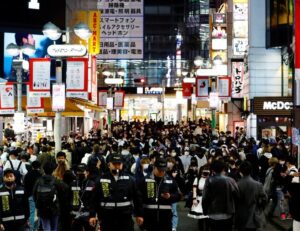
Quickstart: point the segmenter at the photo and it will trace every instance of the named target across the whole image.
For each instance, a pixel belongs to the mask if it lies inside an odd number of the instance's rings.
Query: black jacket
[[[93,218],[97,212],[99,218],[101,219],[101,215],[110,216],[110,215],[115,217],[134,213],[135,216],[142,216],[142,199],[141,194],[136,186],[134,179],[129,175],[121,172],[117,181],[115,179],[113,175],[109,172],[102,176],[97,180],[95,185],[95,189],[93,193],[93,198],[92,203],[90,206],[90,214]]]
[[[90,208],[90,206],[93,202],[92,200],[93,192],[95,188],[95,179],[89,178],[85,179],[81,182],[78,180],[73,181],[70,187],[70,201],[69,201],[71,209],[71,214],[75,216],[77,215],[79,211],[82,212],[89,212]]]
[[[146,208],[153,205],[156,206],[159,210],[159,206],[163,205],[164,206],[171,206],[171,204],[179,201],[181,197],[179,189],[177,184],[174,179],[172,179],[167,173],[164,177],[160,178],[155,177],[153,174],[149,174],[151,175],[146,176],[144,180],[139,186],[141,193],[142,191],[143,197],[143,203],[145,208]],[[164,193],[169,193],[171,198],[167,199],[165,199],[160,195]]]
[[[300,222],[300,187],[300,183],[290,183],[288,186],[288,191],[291,196],[289,206],[290,204],[290,212],[294,220]]]
[[[29,171],[25,176],[24,181],[24,186],[26,194],[28,197],[32,196],[34,186],[36,182],[42,175],[40,171],[38,170],[31,170],[33,171]]]
[[[4,184],[0,189],[0,223],[4,224],[5,225],[24,225],[28,219],[29,217],[29,206],[28,199],[25,194],[24,188],[20,186],[16,186],[12,189],[8,189]]]

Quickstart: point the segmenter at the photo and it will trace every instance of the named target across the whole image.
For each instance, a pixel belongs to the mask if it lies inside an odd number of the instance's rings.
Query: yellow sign
[[[88,51],[89,53],[94,55],[99,53],[100,49],[100,12],[98,11],[89,11],[89,26],[92,32],[92,35],[89,40],[89,47]]]

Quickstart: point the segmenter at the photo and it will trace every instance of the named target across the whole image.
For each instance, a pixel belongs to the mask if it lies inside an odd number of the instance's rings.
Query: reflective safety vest
[[[24,189],[22,187],[18,187],[18,186],[10,190],[4,186],[3,185],[0,189],[0,218],[3,224],[4,223],[13,222],[18,224],[24,224],[27,219],[28,219],[29,213],[29,208],[28,199],[25,195]]]

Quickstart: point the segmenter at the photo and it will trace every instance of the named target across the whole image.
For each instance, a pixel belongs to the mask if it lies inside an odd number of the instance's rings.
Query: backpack
[[[272,193],[272,188],[274,184],[273,170],[274,172],[273,168],[269,168],[266,173],[265,181],[263,185],[263,188],[267,195],[270,196]]]
[[[55,178],[53,177],[50,182],[45,180],[42,176],[37,183],[36,199],[35,204],[36,202],[36,207],[38,210],[39,216],[44,217],[50,217],[57,214],[59,208],[58,205],[57,189],[55,183]]]
[[[21,185],[21,182],[22,176],[20,172],[20,169],[22,162],[21,160],[16,170],[14,168],[11,160],[9,158],[8,162],[9,161],[12,171],[13,170],[15,177],[15,182],[17,185]]]

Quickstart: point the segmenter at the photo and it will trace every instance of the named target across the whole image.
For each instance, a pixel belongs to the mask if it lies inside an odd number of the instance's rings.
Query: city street
[[[189,210],[186,208],[184,208],[184,202],[180,202],[178,205],[179,223],[177,230],[178,231],[198,231],[197,222],[197,220],[187,217],[187,214]],[[292,221],[290,220],[281,221],[278,217],[274,217],[271,221],[267,222],[266,227],[263,228],[258,231],[289,231],[292,225]],[[136,225],[136,231],[138,231],[139,230]]]

